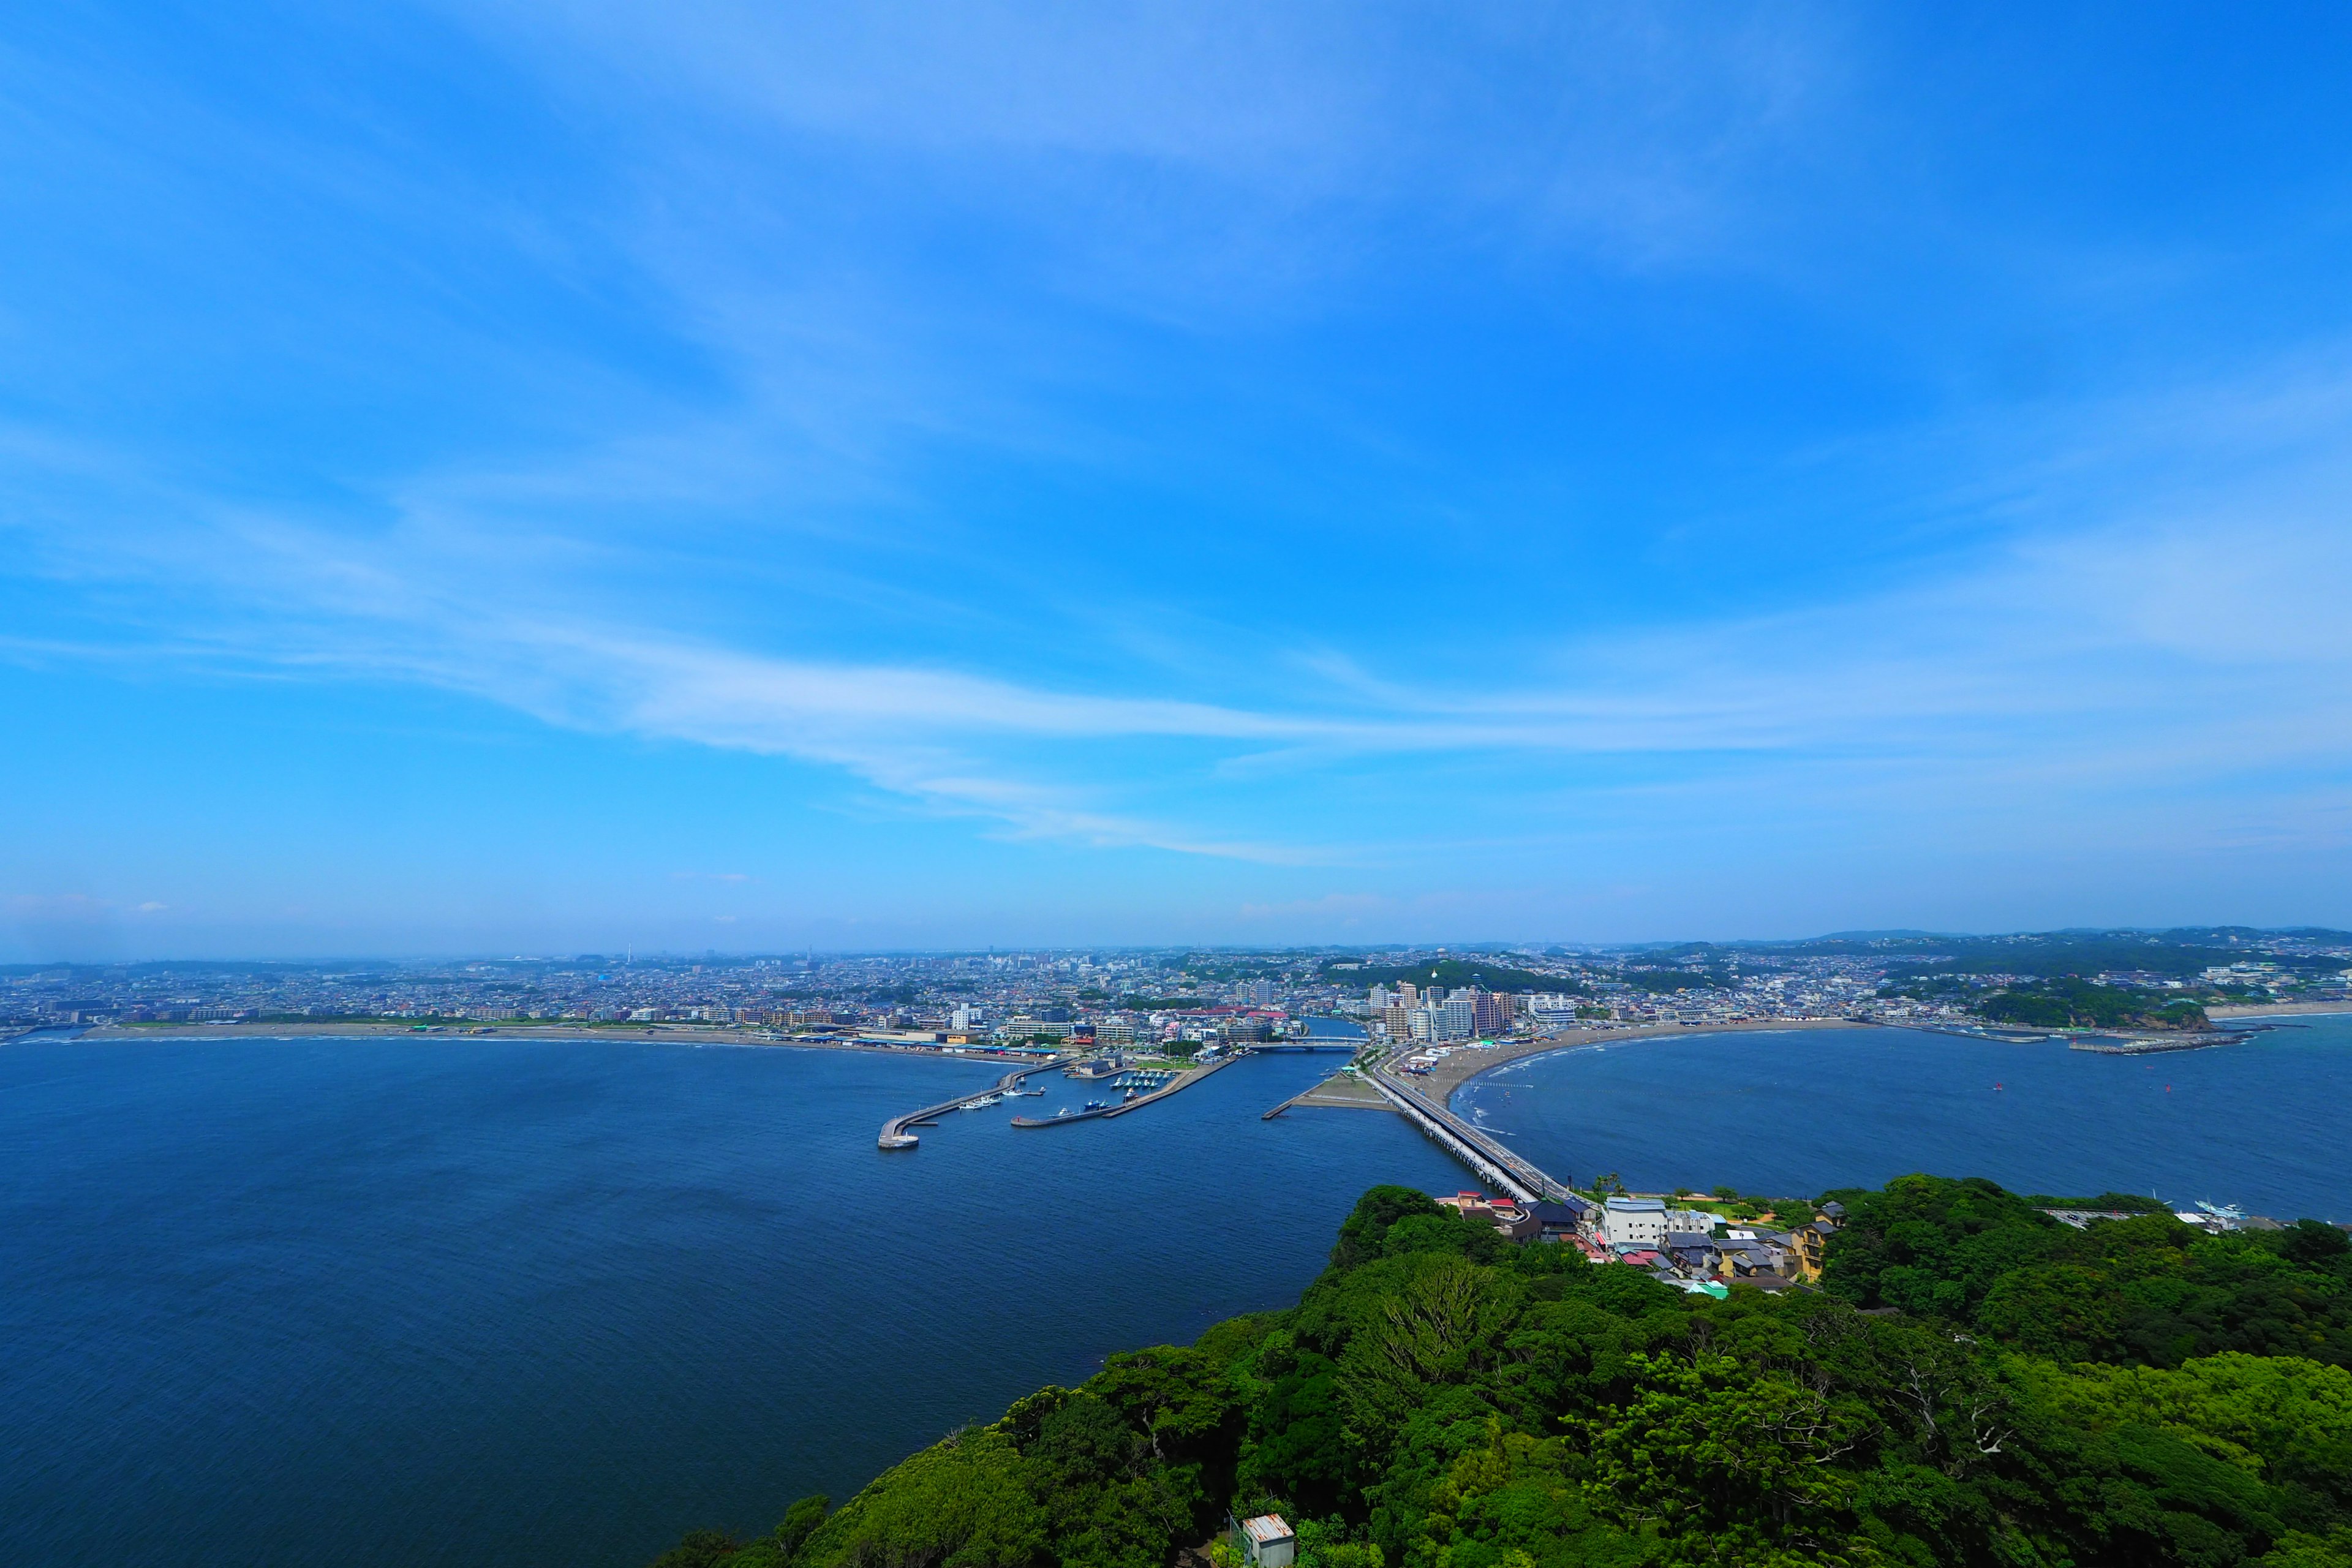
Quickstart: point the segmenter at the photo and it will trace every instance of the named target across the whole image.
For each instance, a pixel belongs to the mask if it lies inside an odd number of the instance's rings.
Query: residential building
[[[1569,1194],[1557,1201],[1538,1203],[1532,1207],[1546,1239],[1590,1236],[1595,1226],[1596,1206],[1578,1196]]]
[[[1653,1247],[1663,1244],[1666,1232],[1666,1205],[1662,1200],[1618,1195],[1606,1199],[1601,1224],[1603,1241],[1612,1246],[1635,1242]]]
[[[1792,1233],[1791,1260],[1796,1269],[1796,1278],[1808,1281],[1817,1280],[1822,1273],[1828,1241],[1838,1227],[1827,1215],[1823,1214],[1808,1225],[1796,1228]]]
[[[1722,1257],[1721,1249],[1708,1233],[1670,1229],[1665,1236],[1664,1249],[1684,1273],[1693,1276],[1709,1276],[1719,1272]]]
[[[1510,1008],[1506,999],[1480,989],[1473,988],[1458,994],[1467,1000],[1472,1037],[1489,1038],[1508,1033],[1510,1028]]]
[[[1726,1240],[1721,1244],[1727,1260],[1731,1263],[1734,1273],[1743,1276],[1752,1273],[1769,1273],[1787,1278],[1793,1273],[1793,1239],[1787,1234],[1779,1232],[1735,1227],[1729,1230]]]
[[[1454,1207],[1467,1217],[1486,1219],[1507,1239],[1523,1242],[1535,1240],[1546,1233],[1546,1225],[1534,1209],[1509,1197],[1487,1198],[1483,1193],[1465,1190],[1449,1198],[1436,1199],[1443,1205]]]

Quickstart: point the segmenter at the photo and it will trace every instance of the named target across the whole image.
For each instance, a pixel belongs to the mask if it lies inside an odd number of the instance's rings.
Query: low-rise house
[[[1696,1276],[1712,1275],[1718,1272],[1722,1258],[1721,1248],[1709,1235],[1687,1231],[1670,1231],[1665,1237],[1665,1252],[1685,1273]]]
[[[1590,1236],[1595,1226],[1595,1207],[1586,1200],[1570,1194],[1556,1201],[1538,1202],[1531,1209],[1541,1226],[1541,1233],[1546,1239],[1559,1239],[1569,1237]]]
[[[1733,1278],[1746,1278],[1756,1275],[1770,1274],[1784,1277],[1788,1260],[1785,1250],[1755,1241],[1727,1240],[1722,1245],[1720,1271]]]
[[[1798,1278],[1810,1281],[1818,1279],[1822,1273],[1828,1239],[1837,1229],[1825,1216],[1792,1232],[1791,1260]]]
[[[1507,1197],[1488,1198],[1481,1192],[1462,1190],[1451,1197],[1434,1200],[1442,1205],[1456,1209],[1467,1217],[1485,1219],[1508,1239],[1518,1241],[1535,1240],[1544,1233],[1542,1224],[1529,1209],[1514,1199]]]

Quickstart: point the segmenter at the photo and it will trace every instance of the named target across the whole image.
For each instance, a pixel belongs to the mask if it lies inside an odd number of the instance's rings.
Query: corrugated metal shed
[[[1262,1546],[1293,1539],[1293,1531],[1281,1516],[1269,1514],[1250,1519],[1243,1523],[1242,1529],[1252,1541]]]

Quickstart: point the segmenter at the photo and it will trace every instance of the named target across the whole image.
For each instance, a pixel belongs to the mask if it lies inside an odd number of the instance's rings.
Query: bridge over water
[[[1570,1188],[1442,1104],[1388,1073],[1382,1064],[1366,1068],[1361,1076],[1402,1113],[1487,1183],[1499,1187],[1524,1202],[1555,1200],[1570,1194]]]

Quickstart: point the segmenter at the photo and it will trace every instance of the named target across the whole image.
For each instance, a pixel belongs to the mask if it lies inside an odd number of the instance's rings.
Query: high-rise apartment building
[[[1502,998],[1483,990],[1473,988],[1458,994],[1467,999],[1470,1010],[1472,1033],[1475,1037],[1487,1038],[1507,1033],[1510,1027],[1508,1005]]]

